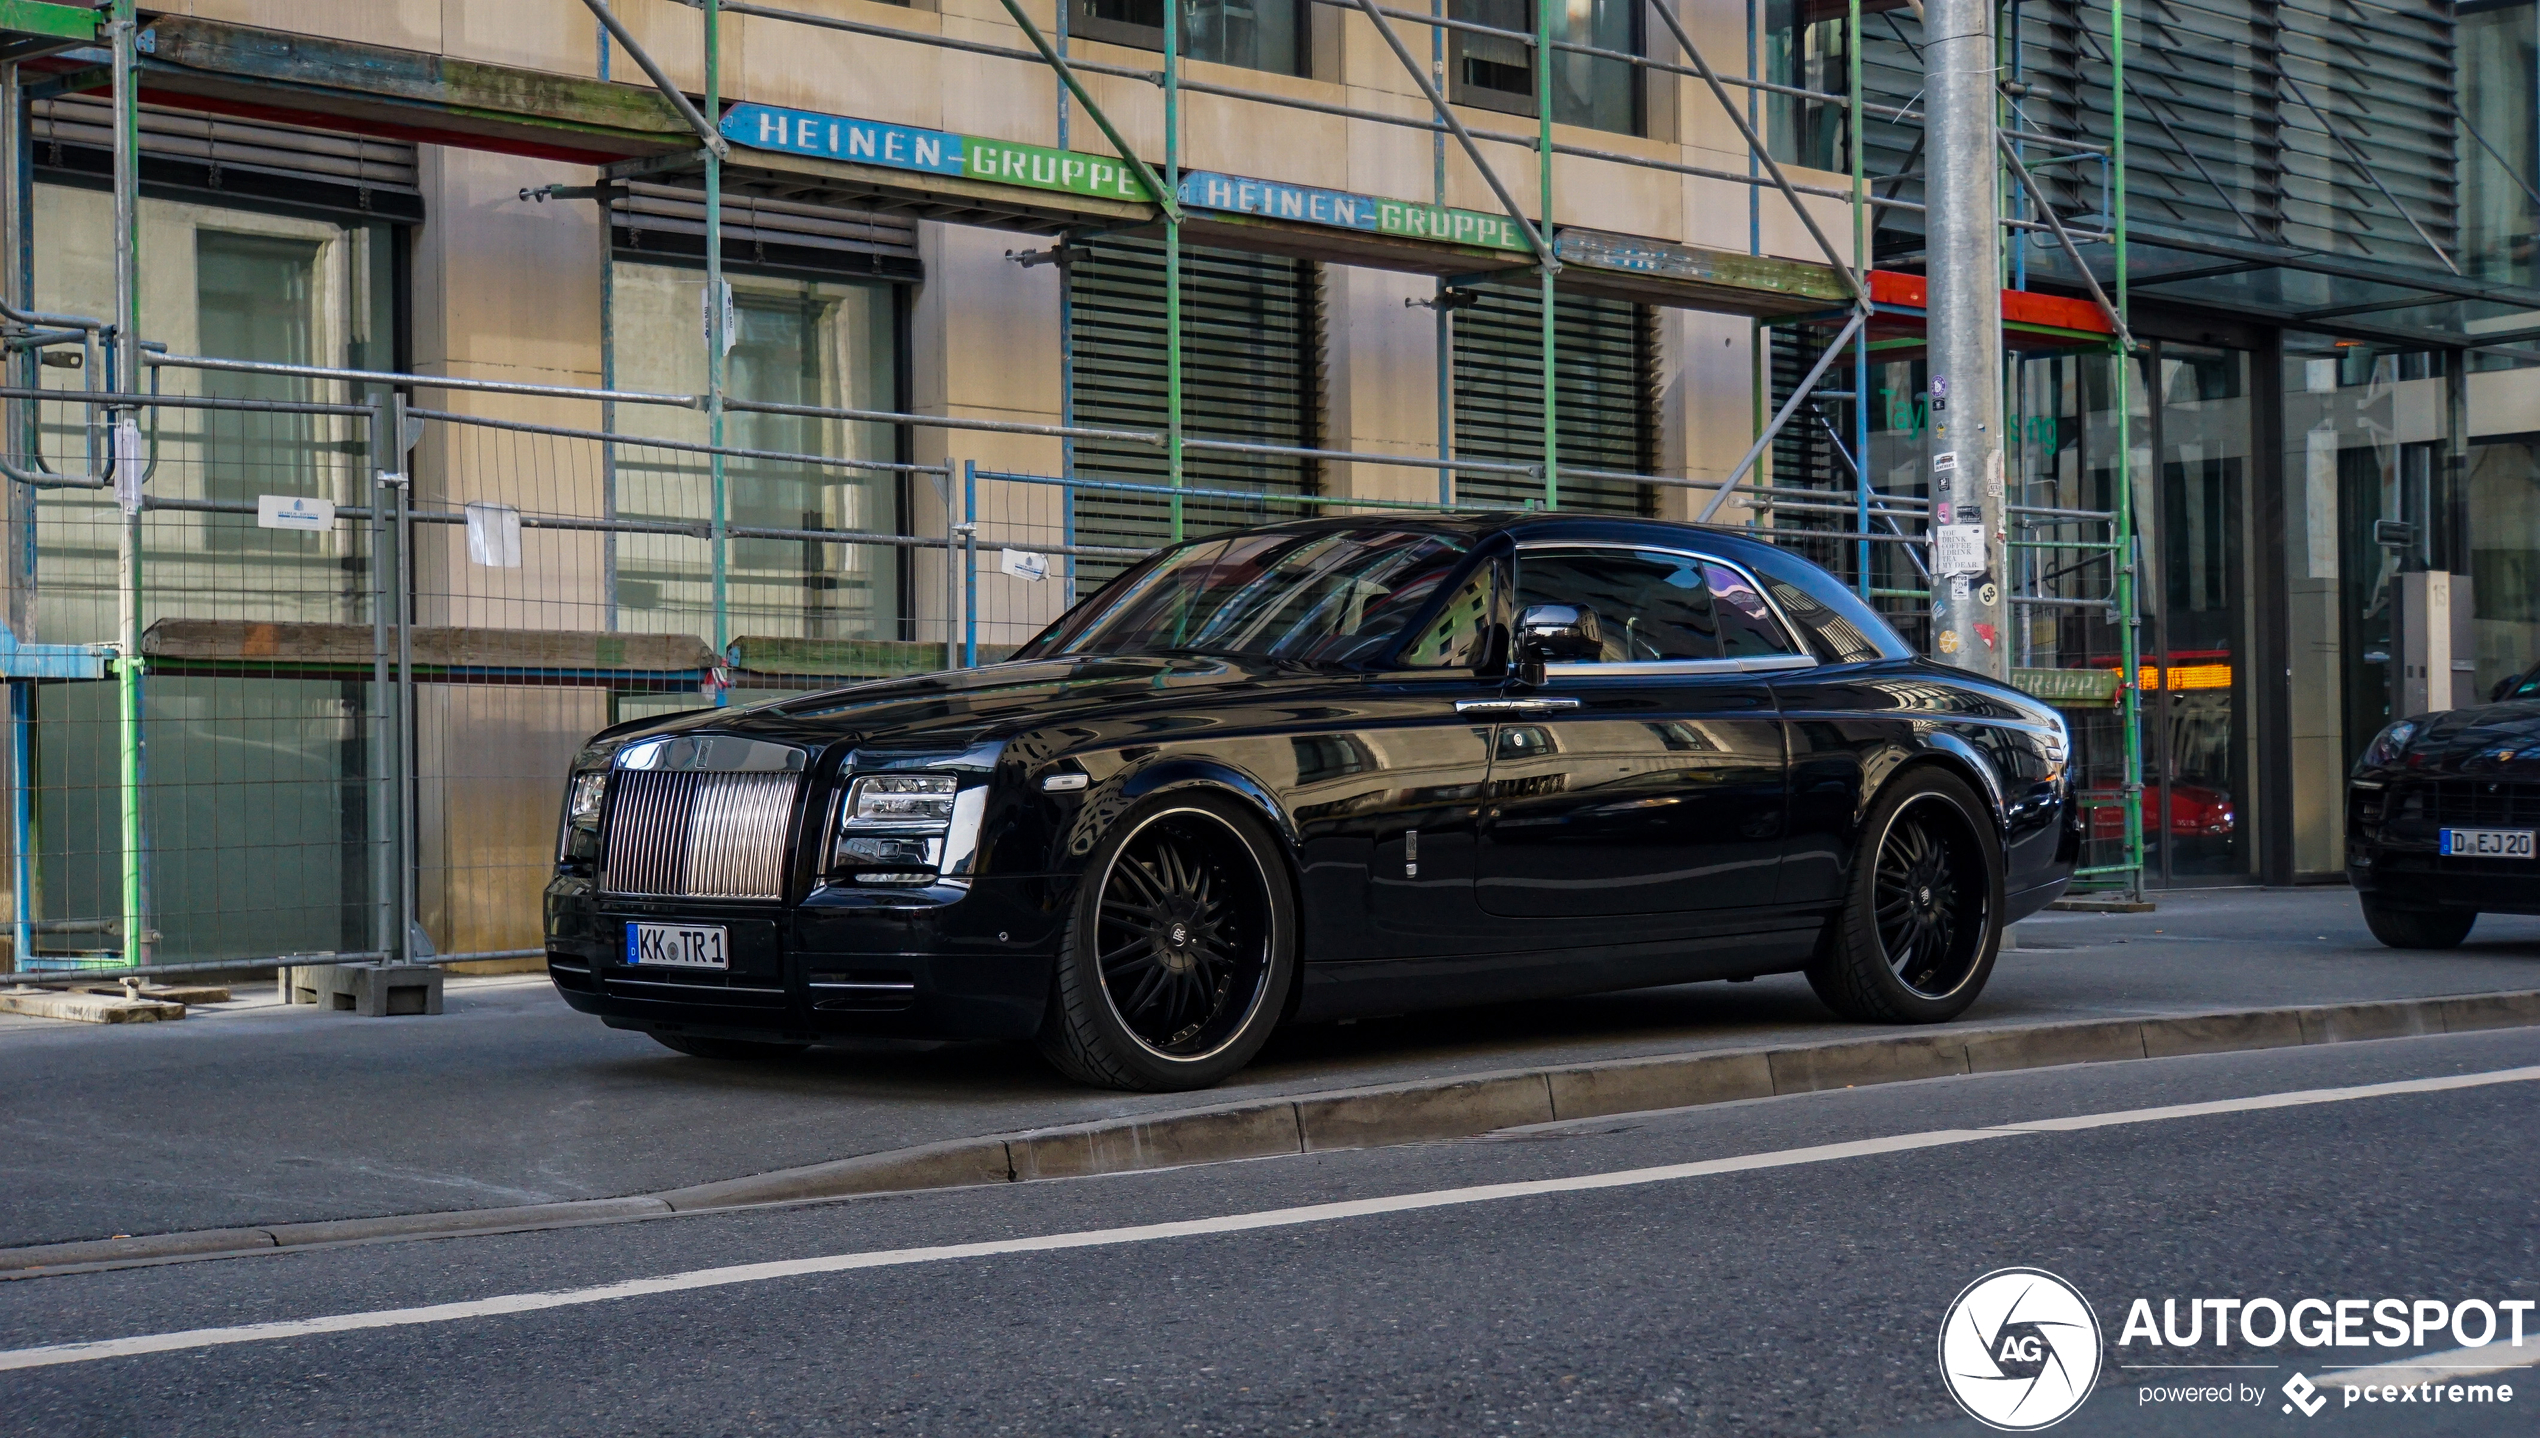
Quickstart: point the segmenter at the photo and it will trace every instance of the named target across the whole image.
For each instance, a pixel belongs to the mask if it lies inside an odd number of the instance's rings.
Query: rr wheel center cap
[[[1197,916],[1184,905],[1176,905],[1165,914],[1158,915],[1152,933],[1158,962],[1171,973],[1184,973],[1196,967],[1200,958]]]

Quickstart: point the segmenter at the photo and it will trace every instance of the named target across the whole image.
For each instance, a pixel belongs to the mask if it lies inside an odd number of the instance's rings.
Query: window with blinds
[[[922,278],[914,219],[879,212],[786,200],[737,190],[726,195],[722,213],[724,262],[757,270],[833,278],[873,278],[908,282]],[[694,181],[677,184],[636,181],[621,185],[609,208],[612,243],[621,258],[652,260],[703,258],[706,214],[702,187]]]
[[[198,191],[230,198],[400,222],[418,222],[423,216],[414,143],[145,104],[140,112],[140,146],[144,181],[156,190]],[[112,175],[112,110],[106,99],[85,95],[67,95],[33,101],[29,107],[29,141],[34,164],[50,178],[81,176],[100,181]]]
[[[1649,308],[1612,300],[1562,296],[1556,302],[1555,329],[1561,509],[1638,515],[1648,509],[1647,485],[1567,472],[1574,469],[1638,475],[1653,472],[1657,457],[1655,322]],[[1455,454],[1467,458],[1534,464],[1542,459],[1541,307],[1535,291],[1483,289],[1475,306],[1454,312],[1454,392]],[[1461,474],[1456,491],[1461,503],[1523,506],[1542,497],[1539,482],[1526,476]]]
[[[1321,441],[1322,331],[1320,276],[1314,263],[1285,258],[1185,246],[1181,263],[1184,435],[1293,447],[1316,447]],[[1163,248],[1157,241],[1108,237],[1090,244],[1070,266],[1075,416],[1082,426],[1162,432],[1168,421]],[[1186,488],[1309,494],[1317,488],[1317,467],[1312,460],[1192,449],[1184,458]],[[1152,548],[1170,537],[1170,506],[1155,497],[1084,492],[1075,501],[1079,543]],[[1081,476],[1152,484],[1170,482],[1164,449],[1137,442],[1078,441],[1074,451]],[[1309,511],[1293,504],[1195,498],[1184,501],[1184,533],[1192,535],[1297,517]],[[1098,583],[1111,569],[1086,560],[1079,578]]]

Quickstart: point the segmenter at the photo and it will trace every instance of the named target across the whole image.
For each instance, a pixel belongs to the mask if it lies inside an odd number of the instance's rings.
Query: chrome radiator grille
[[[772,900],[782,897],[786,837],[793,800],[801,775],[788,772],[619,771],[603,855],[602,888],[609,892],[628,895]]]

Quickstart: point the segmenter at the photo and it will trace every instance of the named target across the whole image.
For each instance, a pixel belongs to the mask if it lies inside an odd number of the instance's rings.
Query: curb
[[[2010,1026],[1588,1062],[1400,1083],[1237,1103],[930,1144],[631,1197],[201,1231],[0,1249],[0,1275],[12,1276],[175,1259],[223,1257],[317,1245],[490,1233],[879,1194],[1133,1172],[1235,1160],[1458,1139],[1520,1126],[1933,1078],[2062,1066],[2540,1026],[2540,989],[2329,1005]]]

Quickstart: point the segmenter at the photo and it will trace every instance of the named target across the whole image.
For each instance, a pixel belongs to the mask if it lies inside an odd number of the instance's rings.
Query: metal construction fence
[[[10,386],[8,597],[10,961],[16,971],[244,964],[308,954],[487,957],[536,954],[562,777],[585,736],[611,722],[996,660],[1149,548],[1078,542],[1079,530],[1192,537],[1303,513],[1439,512],[1450,504],[1037,475],[899,458],[915,425],[1093,436],[1091,431],[796,406],[801,450],[720,446],[694,398],[148,355],[148,393]],[[1832,562],[1885,601],[1916,603],[1924,589],[1869,585],[1858,556],[1887,545],[1919,571],[1929,506],[1919,498],[1740,485],[1753,531]],[[2076,555],[2028,603],[2107,606],[2107,514],[2037,509],[2017,516],[2030,547]],[[1316,452],[1332,461],[1454,472],[1455,461]],[[1830,531],[1871,503],[1882,532]],[[74,327],[50,345],[96,344]],[[1708,491],[1716,484],[1617,475]]]

